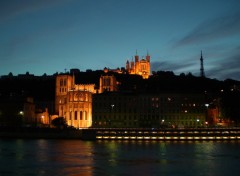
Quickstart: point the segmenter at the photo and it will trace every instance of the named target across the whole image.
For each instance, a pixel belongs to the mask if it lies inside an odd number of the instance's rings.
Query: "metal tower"
[[[200,64],[200,75],[201,77],[205,77],[204,68],[203,62],[202,51],[201,51]]]

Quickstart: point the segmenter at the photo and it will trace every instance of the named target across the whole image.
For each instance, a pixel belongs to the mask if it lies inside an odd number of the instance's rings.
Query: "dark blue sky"
[[[140,57],[144,56],[148,51],[151,56],[151,71],[172,71],[177,74],[190,72],[199,77],[200,72],[200,52],[203,51],[205,73],[207,77],[223,80],[229,78],[240,80],[240,1],[236,0],[166,0],[50,0],[12,0],[10,1],[0,1],[0,75],[5,75],[11,72],[15,75],[29,72],[36,75],[51,74],[58,72],[64,72],[64,69],[78,68],[83,71],[87,69],[97,70],[106,67],[113,68],[124,67],[127,59],[131,60],[137,50]]]

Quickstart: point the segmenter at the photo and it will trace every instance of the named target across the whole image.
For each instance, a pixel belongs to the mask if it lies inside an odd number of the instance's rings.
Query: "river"
[[[0,176],[7,176],[17,175],[28,176],[79,176],[77,175],[86,176],[98,175],[103,176],[119,176],[132,175],[136,176],[147,175],[175,175],[183,176],[192,175],[197,176],[204,175],[215,176],[232,175],[240,175],[240,142],[236,141],[210,141],[182,142],[138,141],[92,141],[70,140],[52,140],[38,139],[34,140],[12,139],[0,139]]]

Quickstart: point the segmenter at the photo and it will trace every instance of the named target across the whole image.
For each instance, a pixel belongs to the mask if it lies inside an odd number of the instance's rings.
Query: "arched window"
[[[77,111],[75,111],[74,118],[76,121],[77,119]]]
[[[85,111],[85,120],[88,120],[87,114],[88,115],[87,111]]]
[[[80,111],[80,120],[84,119],[83,118],[83,113],[84,112]]]

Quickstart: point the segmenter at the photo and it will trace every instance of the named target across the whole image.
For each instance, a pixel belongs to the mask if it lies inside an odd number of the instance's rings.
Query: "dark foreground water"
[[[137,176],[146,175],[192,175],[196,176],[201,175],[217,176],[224,175],[240,175],[240,142],[219,142],[215,141],[197,142],[164,142],[150,141],[146,142],[140,141],[91,141],[69,140],[26,140],[18,139],[4,140],[0,139],[0,176],[17,175],[41,176],[44,175],[54,176],[93,175],[133,175]]]

